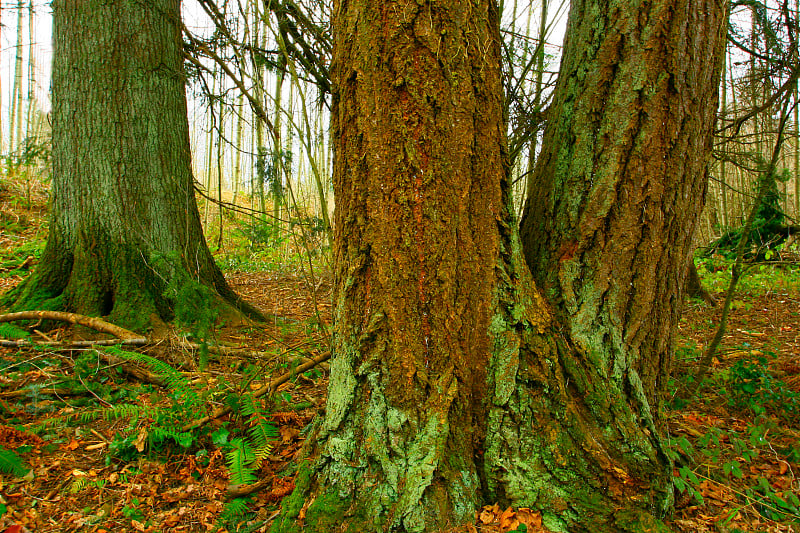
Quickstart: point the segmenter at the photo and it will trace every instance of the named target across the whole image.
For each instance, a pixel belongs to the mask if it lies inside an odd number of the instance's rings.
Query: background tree
[[[541,201],[572,208],[552,211],[554,236],[528,230],[545,242],[530,246],[530,257],[544,256],[534,267],[554,311],[536,289],[523,259],[511,201],[503,114],[498,6],[494,0],[437,2],[358,0],[334,5],[333,116],[336,253],[333,358],[326,415],[316,437],[317,460],[302,470],[275,531],[430,531],[474,520],[474,509],[486,501],[540,509],[548,528],[557,531],[658,530],[658,516],[671,506],[671,469],[658,428],[658,397],[666,376],[668,353],[695,216],[700,208],[716,98],[716,80],[725,24],[725,7],[716,1],[659,0],[645,3],[647,16],[626,4],[595,1],[573,2],[555,108],[538,174]],[[625,251],[625,268],[648,278],[640,281],[626,272],[613,288],[613,254]],[[544,265],[569,265],[585,261],[561,273],[570,284],[561,286],[543,274]],[[598,341],[580,328],[584,321],[605,327]],[[663,334],[638,321],[643,317],[666,330]],[[639,304],[651,314],[625,313]],[[579,273],[597,286],[581,286]],[[575,298],[583,315],[573,317]],[[528,223],[538,220],[529,205]]]
[[[179,0],[134,1],[126,0],[76,2],[61,0],[54,2],[53,127],[53,200],[49,239],[37,272],[14,294],[17,308],[66,309],[89,315],[109,315],[111,320],[131,326],[142,326],[153,318],[172,319],[176,303],[205,301],[204,305],[232,305],[251,313],[258,313],[235,296],[214,263],[202,232],[193,190],[185,94]]]

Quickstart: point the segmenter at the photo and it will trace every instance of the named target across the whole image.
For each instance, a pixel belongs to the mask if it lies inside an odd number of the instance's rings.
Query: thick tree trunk
[[[316,460],[301,469],[294,494],[284,501],[283,513],[272,531],[434,531],[473,520],[476,507],[493,501],[541,510],[546,527],[555,531],[656,531],[664,527],[652,516],[666,513],[671,502],[671,468],[662,446],[650,396],[664,378],[665,364],[656,350],[654,367],[644,365],[635,351],[629,360],[615,347],[627,338],[624,322],[608,324],[611,345],[584,346],[583,337],[571,338],[572,316],[548,305],[536,288],[523,258],[510,198],[503,118],[498,9],[495,1],[338,0],[334,6],[333,111],[336,269],[333,358],[327,410],[314,441]],[[662,39],[695,35],[694,9],[674,0],[667,11],[649,13],[665,25],[654,32]],[[682,212],[675,213],[676,193],[654,175],[649,190],[675,233],[691,233]],[[674,253],[640,226],[649,220],[640,210],[622,215],[638,238],[628,245],[653,247],[669,258]],[[583,15],[578,5],[572,16],[572,31],[586,19],[611,26],[627,13],[606,14],[604,7]],[[635,254],[645,273],[669,263],[646,248]],[[688,150],[704,160],[709,143],[706,126]],[[618,120],[644,120],[634,98],[627,115],[620,102],[615,109]],[[715,40],[722,37],[723,17],[713,6],[709,30]],[[605,262],[586,266],[587,279],[601,279]],[[594,225],[595,242],[607,242],[608,227]],[[641,184],[625,182],[620,195],[636,195]],[[667,85],[686,89],[680,70]],[[619,286],[641,300],[645,288]],[[643,77],[642,96],[656,90]],[[641,345],[651,351],[670,337]],[[681,193],[698,192],[700,186],[688,183]],[[650,144],[644,137],[637,145],[644,152]],[[575,178],[580,191],[592,187]],[[615,204],[612,187],[605,202]],[[659,239],[672,238],[657,227]],[[678,272],[665,272],[674,281]]]
[[[203,235],[193,190],[183,71],[179,0],[154,0],[142,3],[135,0],[88,1],[58,0],[53,3],[54,14],[53,117],[53,202],[49,238],[39,269],[14,295],[16,308],[64,309],[88,315],[109,315],[111,321],[142,328],[154,316],[172,319],[175,299],[197,297],[196,282],[214,289],[216,303],[226,302],[254,312],[233,294],[210,255]]]
[[[597,366],[604,388],[609,378],[622,389],[630,377],[639,382],[655,414],[662,380],[666,378],[674,328],[682,300],[686,261],[708,184],[705,175],[715,114],[724,42],[726,6],[718,0],[650,0],[633,9],[627,1],[583,0],[572,3],[560,74],[532,190],[520,225],[526,258],[535,279],[575,347]]]

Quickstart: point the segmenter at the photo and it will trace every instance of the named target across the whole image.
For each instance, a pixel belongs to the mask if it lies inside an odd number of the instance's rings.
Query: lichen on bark
[[[661,441],[654,390],[663,380],[635,354],[627,358],[624,323],[600,317],[609,338],[581,337],[581,324],[595,324],[585,301],[601,302],[611,294],[598,280],[580,286],[580,275],[602,276],[571,255],[573,242],[563,241],[563,254],[549,254],[560,277],[540,290],[525,261],[511,206],[504,131],[498,5],[493,1],[342,0],[335,2],[332,129],[335,144],[334,187],[336,196],[333,355],[327,410],[313,443],[311,474],[299,483],[274,531],[320,531],[339,516],[338,529],[350,531],[436,531],[474,521],[474,511],[484,502],[540,509],[546,526],[553,531],[656,531],[672,500],[671,468]],[[570,20],[597,28],[627,8],[622,2],[576,1]],[[641,234],[635,203],[622,202],[629,180],[613,195],[592,197],[592,209],[609,209]],[[603,225],[593,225],[596,247],[584,246],[582,253],[596,259],[604,254]],[[681,0],[653,0],[653,12],[662,13],[665,5],[689,9]],[[723,20],[715,6],[705,23],[721,35]],[[662,263],[642,252],[637,257],[650,273]],[[568,86],[565,116],[574,110],[575,89]],[[599,176],[598,191],[614,180],[613,171]],[[549,297],[552,290],[563,290],[564,308]],[[582,202],[577,191],[564,201],[574,207]],[[678,212],[670,229],[683,232]],[[579,318],[573,324],[564,320],[571,308]],[[592,43],[593,49],[614,50],[610,44]],[[590,158],[572,162],[588,170]],[[333,514],[308,513],[328,506]],[[567,47],[572,55],[592,52]],[[661,339],[644,347],[662,347]]]

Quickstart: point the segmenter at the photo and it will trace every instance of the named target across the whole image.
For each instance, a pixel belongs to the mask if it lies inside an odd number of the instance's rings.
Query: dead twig
[[[282,384],[299,374],[303,373],[328,360],[331,355],[329,351],[316,357],[305,363],[298,366],[267,384],[252,393],[252,397],[259,397],[277,389]],[[182,429],[183,432],[188,432],[205,424],[210,421],[225,415],[233,410],[229,407],[225,406],[217,409],[209,415],[195,420],[185,425]]]

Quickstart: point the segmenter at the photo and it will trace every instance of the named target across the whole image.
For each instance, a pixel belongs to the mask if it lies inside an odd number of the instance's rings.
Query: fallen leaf
[[[518,508],[517,517],[521,523],[525,524],[530,531],[533,528],[541,528],[542,524],[542,518],[540,512],[533,512],[530,508]]]
[[[481,512],[479,516],[479,520],[484,524],[489,524],[493,522],[495,516],[491,511],[484,507]]]
[[[148,435],[147,428],[143,427],[140,430],[134,443],[135,447],[140,453],[144,451],[147,438]]]
[[[509,530],[516,529],[520,522],[515,518],[515,513],[510,506],[500,515],[500,527],[505,530]]]

